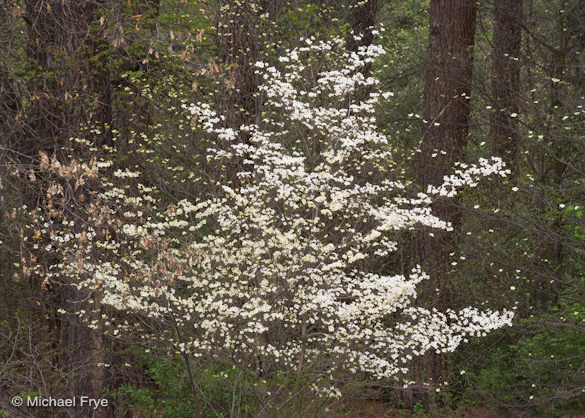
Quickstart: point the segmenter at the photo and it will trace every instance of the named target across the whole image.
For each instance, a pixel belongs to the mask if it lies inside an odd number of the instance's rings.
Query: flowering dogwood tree
[[[49,245],[65,262],[49,275],[52,281],[62,274],[75,278],[78,286],[101,292],[101,303],[128,314],[115,323],[115,334],[126,334],[139,323],[153,325],[146,329],[187,358],[217,358],[266,376],[294,377],[306,374],[316,377],[311,388],[323,395],[338,396],[336,387],[314,383],[340,371],[365,372],[376,378],[396,378],[407,371],[410,359],[431,350],[451,352],[468,336],[480,336],[511,323],[513,312],[470,309],[440,312],[416,306],[416,285],[428,276],[417,266],[408,275],[383,273],[378,267],[389,254],[397,250],[396,232],[422,227],[450,230],[450,224],[434,217],[429,206],[435,198],[454,195],[463,187],[475,187],[483,176],[507,175],[501,160],[480,160],[476,165],[463,165],[441,185],[409,196],[408,185],[394,178],[391,146],[375,125],[376,104],[392,95],[376,91],[378,80],[364,76],[358,69],[384,52],[375,45],[347,54],[341,39],[321,43],[307,38],[300,47],[286,52],[275,67],[263,62],[256,62],[263,112],[255,123],[235,130],[225,127],[222,117],[204,103],[185,106],[208,136],[216,139],[217,147],[209,149],[210,167],[239,166],[236,182],[218,181],[215,196],[194,201],[183,200],[159,211],[150,189],[137,183],[138,195],[115,185],[115,180],[140,181],[138,172],[116,170],[111,184],[101,179],[102,192],[94,196],[95,219],[73,232],[54,234]],[[97,178],[100,162],[80,170],[82,176]],[[100,233],[97,222],[115,227],[111,235]],[[48,161],[45,166],[57,171]]]

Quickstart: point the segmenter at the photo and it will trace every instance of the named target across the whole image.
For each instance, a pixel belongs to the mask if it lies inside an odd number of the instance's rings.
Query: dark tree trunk
[[[266,2],[259,2],[255,1],[245,2],[229,0],[218,2],[217,33],[218,56],[221,69],[219,88],[215,97],[216,107],[219,113],[225,117],[224,125],[237,131],[241,126],[257,122],[258,93],[258,89],[253,64],[258,57],[258,14],[264,12],[263,7],[273,8]],[[239,171],[251,169],[242,163],[243,158],[236,158],[226,163],[225,169],[211,168],[212,177],[216,177],[217,181],[237,187],[240,183],[237,175]],[[248,142],[248,137],[241,133],[239,141]]]
[[[476,2],[472,0],[432,0],[430,11],[430,31],[427,58],[427,70],[424,93],[424,115],[425,125],[421,141],[421,150],[419,160],[420,185],[424,191],[428,185],[440,185],[443,181],[443,177],[451,173],[454,162],[461,160],[464,155],[469,128],[468,123],[470,112],[469,102],[471,91],[476,14]],[[450,255],[457,243],[455,233],[440,232],[431,237],[427,234],[421,234],[416,240],[414,250],[415,260],[427,268],[434,279],[429,288],[433,290],[441,284],[437,280],[442,277]],[[434,203],[433,212],[443,219],[453,223],[455,230],[460,221],[460,212],[455,201],[451,199],[445,199]]]
[[[24,18],[28,25],[28,52],[36,74],[31,84],[31,93],[26,118],[31,135],[22,141],[19,151],[34,161],[40,151],[55,157],[65,163],[70,158],[82,157],[82,147],[71,138],[85,138],[96,148],[112,144],[111,124],[112,120],[110,79],[105,54],[107,46],[97,14],[103,2],[74,0],[27,0]],[[52,315],[61,318],[52,334],[58,339],[53,345],[57,350],[54,366],[60,368],[64,375],[66,388],[71,396],[87,395],[96,398],[100,397],[104,380],[103,368],[96,366],[104,357],[101,327],[101,299],[97,291],[92,294],[79,290],[65,282],[52,285],[52,309],[63,308],[69,311],[84,309],[90,314],[90,320],[96,320],[97,330],[90,329],[74,316]],[[67,203],[78,216],[84,217],[85,208],[73,205],[73,200]],[[47,258],[44,262],[48,267],[64,261]],[[37,190],[42,195],[45,190]]]
[[[347,22],[352,29],[353,35],[361,36],[361,40],[356,40],[353,36],[349,36],[347,40],[347,49],[353,52],[357,52],[360,47],[366,47],[372,44],[374,40],[374,36],[372,31],[375,24],[378,10],[378,0],[352,0],[350,3],[347,18]],[[361,71],[365,75],[369,75],[371,68],[371,63],[367,63]]]
[[[494,17],[493,49],[492,64],[492,83],[491,87],[493,104],[493,112],[490,118],[490,130],[491,146],[493,154],[502,158],[509,168],[513,171],[515,170],[519,141],[519,136],[516,119],[519,112],[520,74],[521,24],[523,17],[523,0],[499,0],[495,2]]]
[[[419,157],[419,181],[423,192],[430,185],[441,185],[444,176],[450,174],[454,163],[461,160],[464,155],[469,130],[470,100],[477,9],[475,0],[430,0],[430,29],[427,56],[427,68],[424,92],[424,126]],[[433,213],[442,219],[452,223],[454,232],[433,231],[434,237],[422,230],[415,238],[413,245],[413,260],[427,271],[431,278],[419,288],[419,300],[423,305],[445,309],[454,305],[448,277],[451,258],[450,254],[457,249],[457,233],[460,224],[461,214],[456,199],[442,199],[433,204]],[[418,364],[414,379],[437,382],[448,374],[448,366],[443,356],[428,353]],[[406,392],[406,402],[413,404],[418,401],[423,401],[430,407],[435,407],[437,402],[433,389],[423,389],[418,393]]]
[[[99,29],[99,24],[94,14],[98,10],[99,1],[84,1],[26,0],[26,19],[28,23],[29,43],[29,54],[35,67],[42,70],[31,98],[31,112],[29,112],[36,134],[35,143],[42,151],[57,152],[65,145],[71,145],[68,140],[82,133],[98,147],[111,144],[111,86],[104,55],[106,44]],[[90,126],[98,129],[91,132],[82,128]]]
[[[567,61],[570,45],[566,18],[562,11],[568,6],[564,0],[557,0],[557,10],[556,33],[550,33],[554,38],[554,48],[551,52],[549,67],[550,75],[549,89],[550,93],[550,106],[546,125],[545,137],[551,139],[550,146],[544,151],[550,161],[540,180],[542,190],[550,189],[559,191],[563,191],[563,183],[566,179],[567,161],[571,159],[569,155],[574,151],[570,145],[572,137],[564,131],[563,124],[559,123],[563,117],[571,112],[567,100],[570,96],[566,90],[568,83]],[[537,250],[535,260],[535,269],[538,273],[534,278],[537,288],[532,301],[535,305],[546,306],[551,303],[555,303],[561,292],[563,280],[563,260],[565,251],[563,247],[563,230],[564,218],[562,209],[555,206],[552,210],[554,214],[554,220],[550,225],[551,239],[544,241]],[[545,206],[543,198],[539,203],[542,216],[549,216],[551,209]]]
[[[218,56],[226,72],[224,81],[218,99],[222,113],[226,118],[226,124],[230,127],[237,129],[243,124],[252,122],[256,113],[256,100],[257,86],[254,74],[253,61],[257,56],[256,23],[257,16],[254,8],[250,2],[230,1],[220,1],[217,29],[218,35]]]

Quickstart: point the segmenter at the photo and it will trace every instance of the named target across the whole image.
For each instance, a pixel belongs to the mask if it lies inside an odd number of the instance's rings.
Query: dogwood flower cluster
[[[393,178],[391,145],[376,128],[376,103],[392,96],[375,91],[378,82],[358,70],[384,52],[377,46],[362,47],[357,53],[345,53],[343,39],[321,42],[311,39],[298,48],[288,51],[275,66],[262,62],[256,63],[257,75],[263,81],[260,90],[262,112],[256,123],[231,129],[205,102],[186,106],[206,135],[217,139],[217,146],[208,150],[208,158],[214,169],[238,169],[233,181],[218,181],[216,197],[180,201],[157,212],[145,193],[132,194],[129,188],[109,186],[98,196],[110,219],[119,213],[122,220],[109,238],[95,228],[75,235],[92,244],[74,250],[55,235],[50,242],[68,260],[57,273],[77,277],[78,286],[101,289],[104,303],[148,323],[163,324],[164,340],[177,351],[190,357],[220,357],[265,374],[300,374],[306,372],[329,377],[339,370],[368,373],[377,378],[394,378],[406,372],[410,360],[430,350],[450,352],[469,336],[478,336],[510,324],[514,313],[473,309],[441,312],[416,306],[416,285],[429,277],[417,266],[407,276],[381,270],[384,258],[398,249],[395,232],[422,227],[450,230],[450,224],[433,215],[429,205],[436,197],[453,196],[463,187],[475,187],[483,176],[506,174],[501,160],[482,160],[476,165],[460,165],[453,175],[445,178],[444,184],[409,197],[407,185]],[[136,171],[115,171],[113,178],[136,179]]]

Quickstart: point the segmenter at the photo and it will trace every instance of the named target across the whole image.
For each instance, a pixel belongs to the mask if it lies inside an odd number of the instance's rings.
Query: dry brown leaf
[[[51,289],[51,284],[48,279],[49,278],[45,278],[42,282],[41,285],[41,289],[44,293],[48,293]]]
[[[197,42],[201,43],[203,41],[204,33],[205,33],[204,29],[200,29],[198,33],[195,38]]]

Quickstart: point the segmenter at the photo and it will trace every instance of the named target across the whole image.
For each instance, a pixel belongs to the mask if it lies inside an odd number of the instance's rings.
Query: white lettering
[[[88,406],[95,410],[100,407],[104,407],[108,406],[109,402],[108,399],[96,399],[90,398],[87,396],[81,396],[80,399],[80,406]]]
[[[66,407],[68,408],[77,406],[77,397],[69,398],[59,398],[37,396],[33,397],[28,397],[25,404],[29,407],[53,407],[62,408]],[[89,407],[95,410],[100,407],[107,407],[109,403],[108,399],[96,399],[86,396],[82,396],[78,398],[80,399],[79,406]]]

